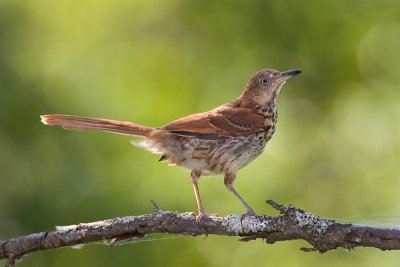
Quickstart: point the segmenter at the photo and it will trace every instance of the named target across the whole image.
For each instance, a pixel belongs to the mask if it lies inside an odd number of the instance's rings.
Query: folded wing
[[[250,108],[239,108],[228,106],[222,106],[218,108],[208,112],[196,114],[181,118],[168,124],[161,128],[162,130],[166,130],[173,134],[184,136],[190,136],[202,139],[215,140],[239,136],[247,136],[264,127],[264,118],[255,112]]]

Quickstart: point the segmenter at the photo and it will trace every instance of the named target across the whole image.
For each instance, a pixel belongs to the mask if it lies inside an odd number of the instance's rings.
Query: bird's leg
[[[201,174],[201,172],[193,170],[191,173],[192,181],[193,186],[195,194],[198,207],[198,211],[199,213],[196,218],[196,222],[198,223],[205,217],[212,217],[219,216],[216,214],[207,214],[204,210],[202,206],[202,204],[198,187],[198,182],[200,178]]]
[[[243,199],[237,192],[234,188],[233,185],[233,183],[236,177],[236,174],[229,173],[225,173],[224,180],[224,182],[228,190],[234,194],[243,205],[246,208],[247,212],[246,214],[249,215],[257,215],[254,211]]]
[[[198,207],[199,217],[200,215],[204,215],[206,214],[202,206],[202,204],[198,187],[198,182],[200,178],[201,173],[194,171],[191,172],[192,182],[195,194]]]

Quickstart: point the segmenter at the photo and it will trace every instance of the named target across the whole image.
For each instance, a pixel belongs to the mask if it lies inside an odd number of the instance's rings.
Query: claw
[[[219,216],[217,215],[219,214],[208,214],[204,212],[200,212],[196,217],[196,222],[199,226],[200,224],[200,222],[205,219],[211,219]]]
[[[244,218],[251,216],[258,216],[257,212],[256,214],[252,209],[250,210],[249,210],[244,214],[241,215],[241,220],[242,222]]]
[[[258,214],[253,210],[251,210],[253,209],[247,210],[247,213],[243,215],[250,216],[257,216]]]

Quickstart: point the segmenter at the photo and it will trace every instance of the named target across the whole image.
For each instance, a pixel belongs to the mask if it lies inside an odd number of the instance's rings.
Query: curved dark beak
[[[299,74],[302,73],[302,70],[298,69],[292,69],[294,70],[289,70],[281,73],[281,77],[287,79],[294,76]]]

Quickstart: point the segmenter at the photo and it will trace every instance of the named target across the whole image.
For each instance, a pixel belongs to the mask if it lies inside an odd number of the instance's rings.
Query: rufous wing
[[[226,106],[222,106],[218,108],[208,112],[196,114],[181,118],[168,124],[161,128],[162,130],[166,130],[174,134],[185,136],[191,136],[203,139],[220,139],[238,136],[247,136],[253,133],[258,129],[263,128],[264,124],[264,120],[262,116],[254,112],[254,110],[250,108],[238,108]]]

